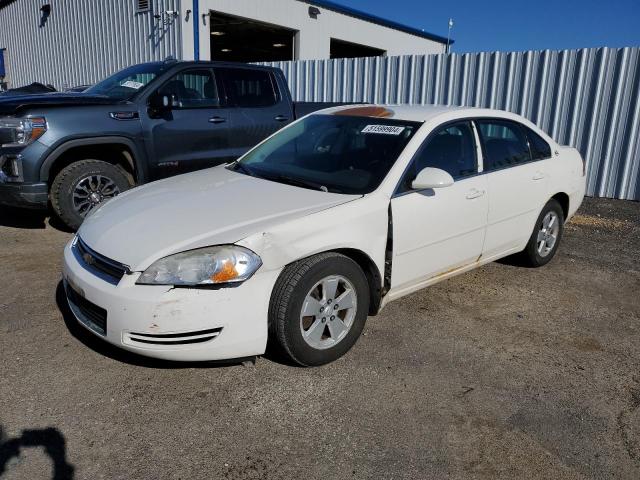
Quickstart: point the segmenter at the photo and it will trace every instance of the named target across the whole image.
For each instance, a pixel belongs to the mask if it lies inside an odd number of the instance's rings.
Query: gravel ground
[[[71,236],[52,221],[34,214],[0,209],[0,361],[0,478],[45,478],[104,478],[339,479],[508,478],[576,479],[581,478],[640,479],[640,203],[587,199],[578,216],[568,225],[559,255],[545,268],[528,269],[497,262],[391,303],[379,317],[370,318],[363,337],[349,354],[331,365],[313,369],[294,368],[267,356],[254,366],[173,364],[147,360],[114,350],[75,327],[60,297],[61,248]]]

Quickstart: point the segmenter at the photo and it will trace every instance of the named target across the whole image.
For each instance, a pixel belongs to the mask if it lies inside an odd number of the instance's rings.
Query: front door
[[[392,289],[403,289],[477,261],[481,254],[484,239],[488,209],[487,180],[484,175],[478,175],[478,152],[470,122],[458,122],[445,125],[431,134],[417,153],[400,186],[398,192],[391,202],[393,231]],[[409,186],[417,173],[425,167],[435,167],[447,171],[454,179],[454,184],[448,187],[415,191]]]
[[[160,118],[143,117],[148,124],[143,130],[146,136],[145,140],[150,152],[149,158],[155,178],[181,173],[224,163],[237,157],[237,153],[229,141],[228,131],[230,120],[230,109],[221,105],[218,85],[211,69],[199,68],[180,72],[171,78],[158,89],[159,95],[166,95],[171,99],[172,109]]]

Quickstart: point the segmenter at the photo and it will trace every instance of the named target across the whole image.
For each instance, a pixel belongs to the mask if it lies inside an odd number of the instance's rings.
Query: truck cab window
[[[166,82],[157,92],[161,95],[167,95],[171,99],[173,108],[208,108],[220,106],[218,91],[216,83],[211,71],[207,69],[200,69],[198,70],[191,70],[179,73]]]
[[[274,84],[270,73],[266,71],[237,68],[224,68],[222,72],[226,93],[229,101],[232,105],[239,107],[266,107],[275,105],[278,101]]]

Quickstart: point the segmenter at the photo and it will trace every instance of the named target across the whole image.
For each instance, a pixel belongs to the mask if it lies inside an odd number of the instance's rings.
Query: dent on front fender
[[[262,259],[264,270],[280,269],[290,263],[315,254],[333,250],[346,249],[360,250],[373,260],[380,273],[384,272],[385,253],[388,223],[388,200],[382,197],[366,196],[361,199],[334,207],[283,223],[268,230],[250,236],[236,243],[256,252]]]

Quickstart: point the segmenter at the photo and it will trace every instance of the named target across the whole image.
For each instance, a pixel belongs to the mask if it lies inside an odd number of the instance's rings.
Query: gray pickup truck
[[[293,103],[283,74],[279,69],[250,65],[213,62],[178,62],[174,60],[136,65],[122,70],[80,94],[51,94],[12,96],[0,99],[0,204],[43,209],[50,203],[56,214],[72,229],[76,229],[88,212],[104,201],[133,186],[169,176],[232,161],[269,135],[298,117],[335,104],[325,103]]]

